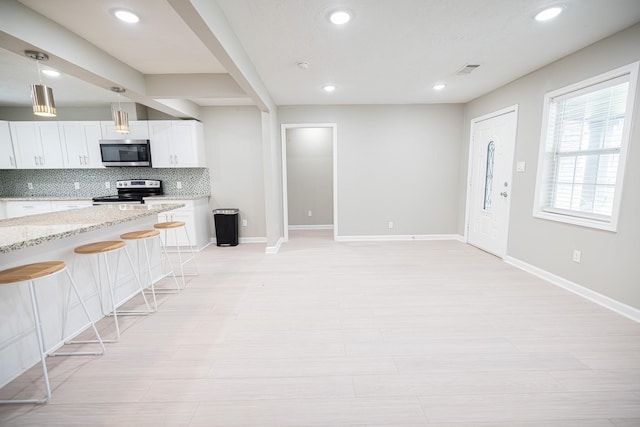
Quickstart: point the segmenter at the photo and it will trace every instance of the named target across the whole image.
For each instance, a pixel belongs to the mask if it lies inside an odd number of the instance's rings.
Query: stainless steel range
[[[113,203],[126,204],[140,204],[144,203],[144,197],[158,196],[163,194],[162,180],[146,180],[119,180],[116,182],[116,186],[118,193],[117,195],[112,195],[99,197],[95,197],[92,199],[94,205],[100,205]]]

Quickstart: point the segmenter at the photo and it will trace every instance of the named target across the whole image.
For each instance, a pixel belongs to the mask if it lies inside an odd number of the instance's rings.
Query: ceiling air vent
[[[481,65],[478,64],[468,64],[466,65],[455,74],[460,75],[467,75],[474,71],[475,70]]]

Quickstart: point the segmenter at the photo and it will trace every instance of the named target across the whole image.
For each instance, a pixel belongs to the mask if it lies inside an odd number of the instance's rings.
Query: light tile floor
[[[210,247],[199,254],[200,276],[190,278],[186,289],[179,294],[163,296],[159,312],[147,317],[126,318],[121,342],[109,345],[105,356],[84,358],[48,358],[54,388],[52,401],[45,405],[0,405],[0,426],[82,425],[105,426],[123,425],[344,427],[383,426],[499,426],[549,427],[640,426],[640,325],[517,269],[488,254],[458,242],[395,242],[333,243],[330,231],[293,232],[278,255],[264,255],[264,244],[245,244],[226,248]],[[37,367],[0,390],[0,398],[43,394]],[[104,334],[110,334],[110,318],[99,323]]]

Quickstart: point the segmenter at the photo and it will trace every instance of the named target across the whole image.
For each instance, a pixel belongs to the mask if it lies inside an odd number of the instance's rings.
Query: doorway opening
[[[322,230],[321,234],[332,233],[334,241],[338,233],[337,214],[337,126],[334,122],[326,124],[283,124],[281,129],[282,151],[284,242],[289,241],[289,230],[294,231],[300,235],[300,231],[309,232],[315,230]]]

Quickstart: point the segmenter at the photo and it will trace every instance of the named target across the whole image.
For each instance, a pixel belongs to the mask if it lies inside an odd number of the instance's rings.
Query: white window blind
[[[546,123],[543,129],[541,156],[542,170],[539,169],[536,211],[533,215],[569,222],[574,218],[588,221],[580,225],[592,225],[597,222],[613,225],[622,186],[622,173],[624,165],[624,155],[628,141],[628,124],[632,112],[628,111],[632,105],[635,83],[629,70],[625,73],[605,76],[549,94],[545,98]]]

